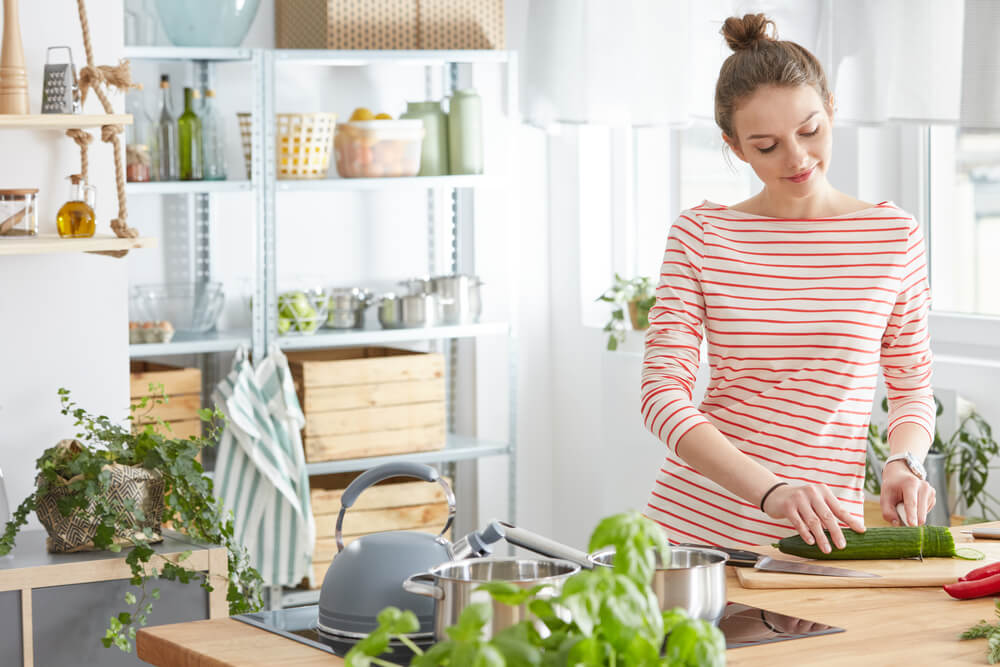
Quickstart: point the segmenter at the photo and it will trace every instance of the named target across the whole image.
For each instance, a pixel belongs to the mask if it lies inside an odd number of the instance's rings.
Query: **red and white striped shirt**
[[[755,506],[707,479],[676,456],[676,444],[692,428],[707,421],[719,429],[733,445],[789,483],[825,483],[851,513],[863,518],[866,436],[880,366],[884,375],[889,401],[889,431],[904,422],[916,422],[933,435],[935,411],[931,386],[931,357],[927,319],[930,297],[921,227],[912,216],[888,202],[852,214],[818,219],[776,219],[741,212],[708,202],[683,212],[670,230],[645,345],[640,404],[646,427],[669,447],[651,493],[646,514],[666,528],[672,541],[734,546],[766,544],[796,532],[788,521],[772,519]],[[711,376],[701,405],[695,408],[692,397],[703,335],[706,339]]]

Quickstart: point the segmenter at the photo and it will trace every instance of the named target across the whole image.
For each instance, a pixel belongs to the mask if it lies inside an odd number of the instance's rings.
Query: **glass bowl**
[[[191,283],[176,283],[146,284],[133,286],[130,291],[131,320],[143,321],[169,321],[176,332],[205,333],[215,328],[226,300],[221,283],[215,281],[201,284]]]

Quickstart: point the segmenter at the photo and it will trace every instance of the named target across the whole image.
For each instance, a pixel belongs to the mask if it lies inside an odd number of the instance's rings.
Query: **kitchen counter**
[[[986,640],[959,641],[959,634],[982,619],[995,620],[993,598],[961,601],[953,600],[939,588],[806,589],[743,589],[732,572],[728,573],[727,583],[729,600],[844,628],[846,632],[728,650],[728,665],[772,667],[779,665],[833,666],[855,663],[862,665],[986,665]],[[157,667],[180,665],[187,667],[261,667],[279,664],[300,667],[340,665],[343,661],[323,652],[232,619],[216,619],[142,629],[138,636],[138,656]]]

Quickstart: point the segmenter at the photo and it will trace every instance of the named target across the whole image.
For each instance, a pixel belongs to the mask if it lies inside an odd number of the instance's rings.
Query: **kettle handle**
[[[434,468],[426,464],[410,462],[390,462],[367,470],[349,484],[342,496],[341,501],[342,506],[337,519],[335,536],[338,549],[338,553],[343,550],[342,529],[344,517],[347,509],[353,506],[360,494],[368,488],[386,479],[399,476],[416,478],[429,482],[437,481],[443,488],[449,507],[449,513],[444,527],[439,535],[440,538],[451,528],[456,512],[456,501],[453,491],[445,478],[441,477],[439,472]]]

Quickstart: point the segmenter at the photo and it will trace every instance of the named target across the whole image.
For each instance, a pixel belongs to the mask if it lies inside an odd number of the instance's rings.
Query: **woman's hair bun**
[[[759,41],[776,39],[777,35],[775,23],[760,12],[759,14],[747,14],[742,17],[730,17],[725,20],[721,32],[732,51],[737,51],[754,48]],[[769,25],[773,34],[767,35]]]

